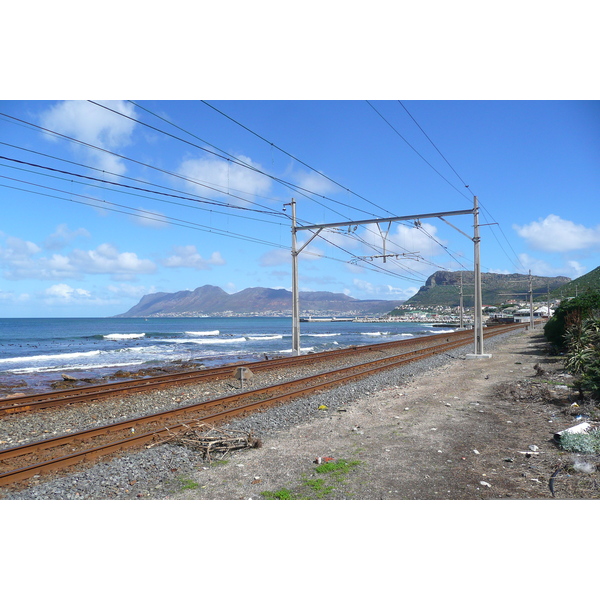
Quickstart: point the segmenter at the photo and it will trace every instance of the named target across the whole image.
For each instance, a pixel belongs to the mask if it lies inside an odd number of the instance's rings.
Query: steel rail
[[[284,394],[278,394],[239,406],[232,407],[218,413],[202,417],[203,422],[223,421],[234,416],[309,394],[387,369],[400,366],[465,345],[464,340],[455,340],[432,347],[418,350],[398,356],[385,358],[275,385],[239,394],[219,398],[142,417],[122,421],[108,425],[40,441],[0,451],[0,461],[37,452],[46,449],[61,446],[127,429],[134,429],[141,424],[147,424],[214,407],[220,404],[231,403],[246,398],[284,391]],[[18,482],[37,474],[45,473],[81,462],[86,459],[112,453],[125,448],[142,445],[148,441],[185,427],[189,427],[190,423],[197,422],[197,418],[186,423],[179,422],[160,429],[113,441],[92,449],[84,450],[10,471],[0,474],[0,485]],[[488,332],[487,338],[506,332],[504,328]],[[312,383],[319,379],[326,379],[319,383]],[[294,386],[299,389],[291,390]]]
[[[233,365],[205,370],[186,372],[153,377],[141,380],[137,379],[87,386],[66,390],[45,392],[22,396],[0,398],[0,416],[15,413],[24,412],[80,402],[100,399],[122,393],[146,392],[152,389],[174,385],[193,384],[231,378]],[[403,340],[351,347],[294,357],[288,357],[263,361],[236,363],[235,367],[246,366],[256,372],[306,364],[323,361],[340,359],[349,354],[355,356],[359,354],[396,348],[412,347],[416,345],[434,346],[439,341],[437,334],[418,339]],[[468,331],[459,331],[444,335],[447,340],[452,338],[467,339],[473,334]]]

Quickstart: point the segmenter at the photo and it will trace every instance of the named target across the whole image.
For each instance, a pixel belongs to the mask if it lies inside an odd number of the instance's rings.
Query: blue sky
[[[579,276],[597,267],[600,245],[600,103],[592,101],[333,101],[30,101],[8,100],[0,102],[0,192],[4,216],[0,229],[0,304],[3,316],[108,316],[126,311],[146,293],[180,291],[211,283],[231,293],[255,286],[291,289],[290,200],[296,198],[298,220],[305,225],[470,209],[476,194],[481,204],[481,223],[498,223],[482,227],[482,272]],[[310,242],[300,255],[300,289],[344,292],[356,298],[408,299],[436,269],[473,269],[473,242],[439,219],[425,219],[418,228],[412,221],[330,230]],[[447,218],[465,233],[472,234],[472,215]],[[383,254],[383,239],[388,260],[372,258]],[[309,237],[299,233],[301,243]]]
[[[0,113],[0,174],[0,316],[106,316],[123,313],[147,293],[180,291],[212,283],[231,293],[252,286],[291,288],[289,203],[294,197],[301,225],[471,209],[473,195],[479,196],[483,224],[481,249],[482,271],[577,277],[599,266],[600,108],[595,60],[598,46],[592,3],[574,0],[569,7],[507,1],[501,9],[468,1],[405,4],[391,15],[389,3],[371,2],[368,11],[337,2],[305,2],[302,9],[264,1],[207,6],[187,17],[187,5],[174,1],[167,12],[140,11],[137,3],[103,3],[102,11],[61,0],[6,7],[0,49],[4,57]],[[408,299],[436,269],[472,269],[473,246],[469,239],[439,219],[404,222],[323,232],[300,253],[300,289],[344,292],[356,298]],[[472,234],[471,215],[448,219],[461,231]]]

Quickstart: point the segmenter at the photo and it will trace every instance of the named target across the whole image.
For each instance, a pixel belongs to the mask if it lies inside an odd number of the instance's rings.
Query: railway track
[[[46,474],[134,447],[138,448],[160,440],[172,433],[199,421],[206,423],[225,422],[234,418],[303,396],[317,393],[332,386],[338,386],[358,378],[366,377],[386,369],[399,367],[470,343],[472,336],[450,336],[444,335],[442,340],[436,336],[436,344],[373,360],[266,387],[221,397],[136,418],[123,420],[112,424],[46,439],[0,451],[0,485],[16,484],[36,475]],[[492,327],[483,334],[487,338],[516,329],[523,326]]]
[[[112,397],[117,394],[146,393],[151,390],[177,385],[194,385],[232,378],[233,367],[230,365],[216,368],[157,376],[145,379],[134,379],[95,385],[82,386],[66,390],[52,391],[21,396],[0,398],[0,417],[10,414],[38,410],[83,402],[96,401]],[[319,363],[332,362],[350,357],[357,358],[368,356],[374,352],[396,351],[401,352],[416,348],[432,347],[441,340],[471,340],[474,334],[470,331],[459,331],[439,336],[429,336],[422,338],[379,343],[370,345],[356,346],[319,353],[260,361],[235,364],[237,366],[246,366],[254,372],[263,372],[286,368],[291,368]]]

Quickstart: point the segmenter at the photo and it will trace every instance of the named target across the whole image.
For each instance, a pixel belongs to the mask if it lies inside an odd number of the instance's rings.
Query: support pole
[[[298,268],[297,234],[296,225],[296,203],[293,197],[291,201],[292,221],[292,246],[291,250],[292,260],[292,345],[292,354],[298,356],[300,353],[300,335],[299,312]]]
[[[474,258],[475,280],[475,313],[474,318],[475,340],[475,354],[479,355],[483,353],[483,337],[482,314],[482,300],[481,279],[480,256],[479,214],[478,199],[476,195],[474,198]]]
[[[532,285],[532,281],[531,270],[529,270],[529,294],[530,316],[530,326],[533,331],[534,328],[534,315],[533,304]]]
[[[483,333],[482,310],[482,291],[481,278],[480,255],[479,215],[478,197],[474,195],[474,207],[473,211],[474,217],[474,235],[473,239],[474,245],[474,268],[475,290],[474,294],[475,298],[474,307],[474,354],[468,354],[466,358],[490,358],[492,355],[483,353]]]
[[[460,329],[463,329],[464,325],[463,315],[464,313],[463,298],[463,274],[461,270],[460,275],[460,310],[459,325]]]

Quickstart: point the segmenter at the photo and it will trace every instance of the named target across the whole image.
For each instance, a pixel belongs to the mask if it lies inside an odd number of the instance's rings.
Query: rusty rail
[[[209,369],[171,374],[143,379],[133,379],[116,382],[78,387],[69,390],[51,391],[16,397],[0,398],[0,417],[4,415],[43,409],[81,402],[92,401],[112,397],[118,394],[143,392],[173,385],[189,385],[231,378],[232,365]],[[376,351],[383,351],[418,347],[433,347],[442,338],[447,340],[460,339],[470,340],[474,334],[470,331],[458,331],[448,334],[427,336],[422,338],[402,340],[357,346],[294,357],[279,358],[261,361],[238,363],[234,366],[246,366],[257,372],[307,365],[317,362],[332,361],[351,356],[356,357]]]
[[[261,410],[278,403],[286,402],[298,397],[316,393],[329,387],[341,385],[354,379],[366,377],[386,369],[398,367],[469,344],[462,338],[440,343],[432,347],[423,348],[395,356],[387,357],[258,389],[218,398],[145,416],[35,442],[0,451],[0,464],[10,465],[11,461],[22,463],[25,456],[33,456],[36,461],[50,450],[49,458],[32,464],[19,464],[10,470],[0,474],[0,485],[7,485],[25,480],[35,475],[48,473],[129,448],[142,446],[200,420],[204,422],[222,422],[234,417]],[[68,447],[74,445],[84,446],[90,440],[103,436],[107,438],[101,445],[74,451]],[[522,326],[489,328],[484,337],[493,337]],[[164,423],[159,429],[149,427],[157,423]],[[54,455],[59,447],[64,453],[59,456]],[[192,420],[180,421],[183,415],[189,418],[193,415]],[[218,412],[209,412],[219,407],[226,407]],[[139,428],[147,430],[136,433]]]

